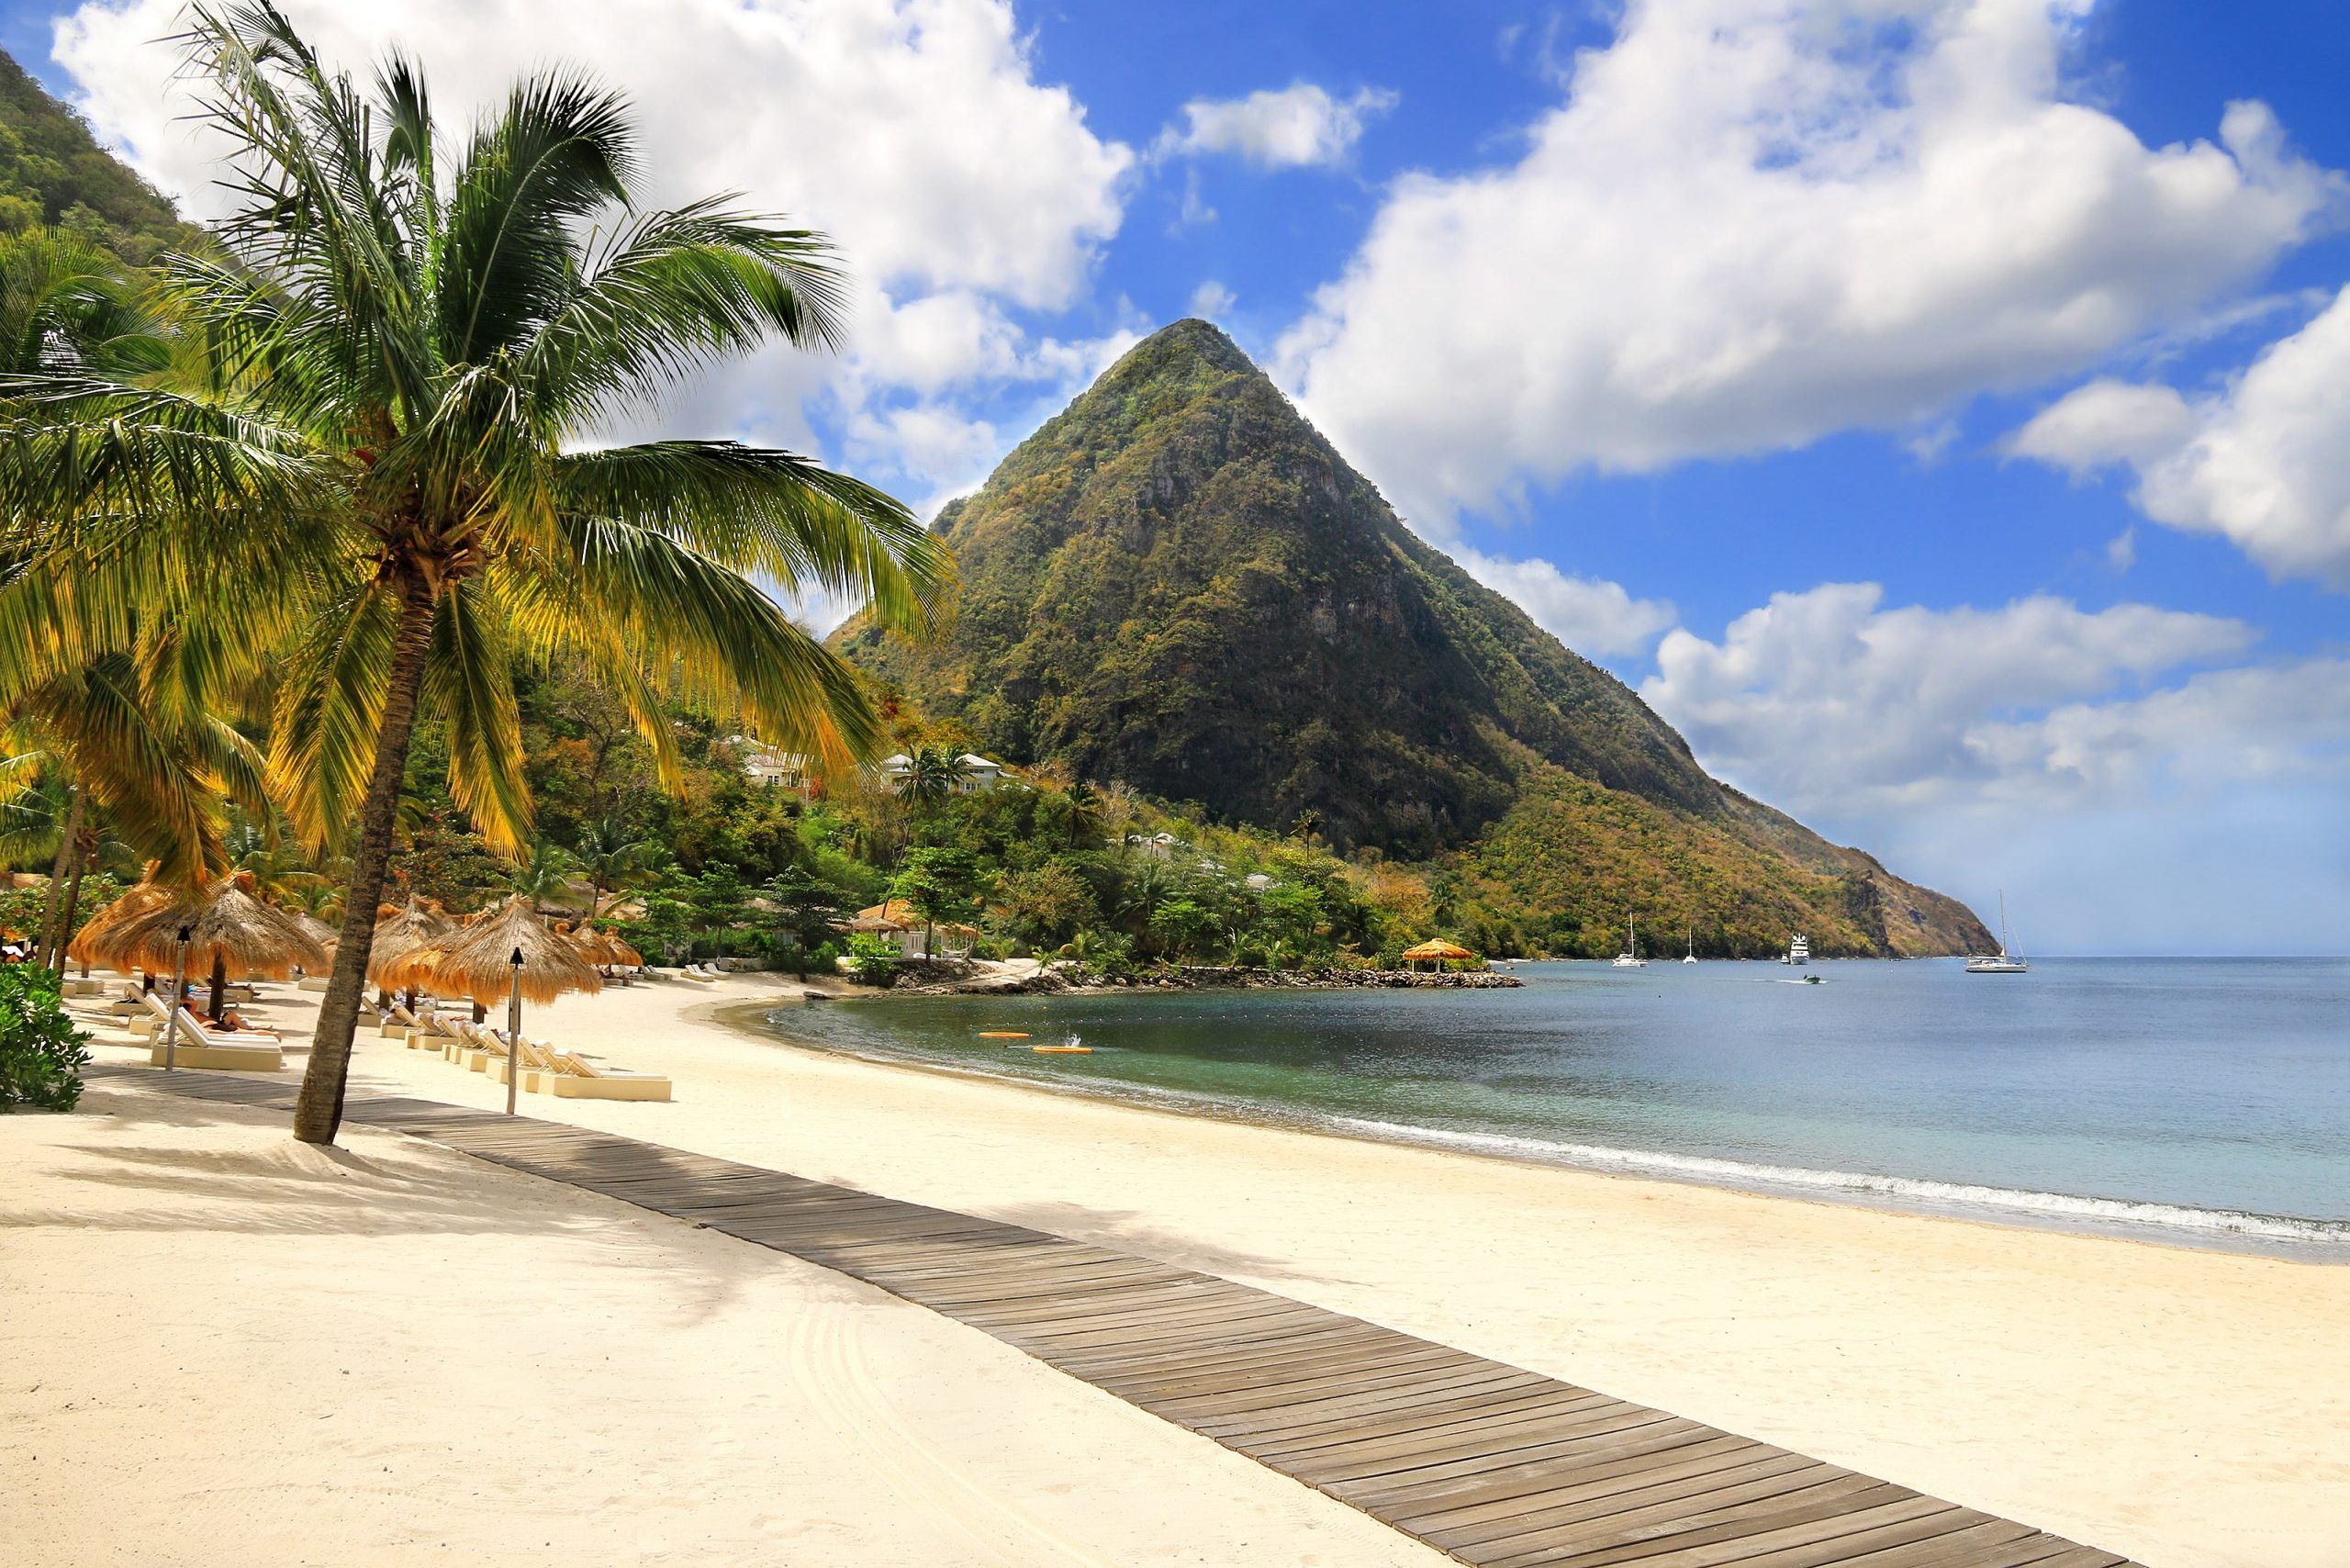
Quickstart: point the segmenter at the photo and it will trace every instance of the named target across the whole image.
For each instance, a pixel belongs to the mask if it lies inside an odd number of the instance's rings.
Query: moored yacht
[[[1807,965],[1810,955],[1807,940],[1799,931],[1794,935],[1787,953],[1782,961],[1787,965],[1801,966]]]
[[[1638,956],[1636,931],[1634,927],[1632,915],[1628,911],[1628,942],[1626,950],[1613,959],[1611,967],[1619,968],[1634,968],[1646,967],[1646,960]]]
[[[2029,972],[2029,966],[2024,957],[2010,952],[2009,927],[2002,888],[1999,894],[2001,923],[1999,950],[1996,956],[1971,956],[1965,960],[1964,970],[1968,973],[1993,974],[2018,974]]]

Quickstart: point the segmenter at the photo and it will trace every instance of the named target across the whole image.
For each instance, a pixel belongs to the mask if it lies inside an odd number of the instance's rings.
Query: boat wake
[[[1472,1133],[1360,1118],[1338,1117],[1333,1125],[1365,1136],[1528,1159],[1758,1191],[1840,1196],[1935,1212],[1975,1212],[2121,1232],[2156,1230],[2182,1238],[2229,1238],[2350,1249],[2350,1221],[2325,1220],[1847,1171],[1785,1167],[1715,1158],[1565,1143],[1508,1135]]]

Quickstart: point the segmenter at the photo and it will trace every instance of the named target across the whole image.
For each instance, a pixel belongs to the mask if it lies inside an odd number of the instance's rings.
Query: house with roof
[[[805,801],[813,792],[812,759],[807,756],[771,746],[748,734],[727,736],[725,744],[733,746],[747,781],[755,787],[787,790]]]
[[[990,791],[1004,782],[1009,771],[1002,764],[975,753],[966,753],[958,758],[963,771],[955,787],[955,793],[968,795]],[[901,789],[912,767],[912,758],[901,752],[882,760],[878,768],[885,781],[894,790]]]

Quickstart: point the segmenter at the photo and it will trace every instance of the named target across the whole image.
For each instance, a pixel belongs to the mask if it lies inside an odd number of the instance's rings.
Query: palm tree
[[[39,951],[62,971],[80,880],[107,826],[117,827],[158,862],[158,879],[185,888],[199,885],[224,862],[215,796],[227,788],[252,803],[261,801],[261,759],[242,736],[204,712],[208,673],[201,641],[173,633],[145,640],[144,657],[133,659],[117,646],[48,661],[0,702],[0,728],[8,731],[11,774],[35,769],[59,799],[49,838],[52,858]],[[32,378],[91,375],[132,375],[159,370],[171,361],[171,342],[114,257],[62,230],[30,230],[0,238],[0,377]],[[26,568],[31,539],[12,526],[0,551],[0,583]],[[41,624],[25,630],[44,641],[55,628]]]
[[[543,909],[565,905],[570,898],[572,876],[577,868],[577,860],[553,840],[542,837],[532,842],[527,857],[517,864],[509,881],[509,890],[529,896],[534,906]]]
[[[908,755],[908,767],[900,785],[900,797],[917,809],[935,808],[956,794],[970,771],[960,754],[946,746],[917,746]]]
[[[1100,833],[1102,823],[1103,805],[1101,794],[1091,784],[1080,778],[1070,785],[1066,793],[1067,823],[1071,848],[1080,848]]]
[[[329,1143],[339,1128],[352,1038],[411,736],[421,711],[447,726],[450,792],[493,845],[513,855],[532,836],[511,666],[521,655],[567,664],[621,696],[668,784],[684,780],[662,693],[741,709],[776,744],[847,761],[876,749],[879,728],[846,666],[795,624],[753,579],[865,601],[876,620],[910,633],[927,630],[953,580],[949,557],[900,504],[790,452],[685,439],[597,447],[592,439],[710,364],[778,337],[807,350],[837,343],[843,282],[824,239],[704,201],[661,212],[636,208],[637,146],[623,100],[565,71],[530,74],[462,144],[442,137],[417,65],[387,59],[369,89],[330,73],[272,4],[191,9],[185,76],[199,84],[199,116],[234,149],[224,176],[237,208],[217,231],[228,260],[176,256],[166,264],[172,307],[202,357],[198,376],[35,375],[1,387],[35,409],[0,439],[0,513],[29,535],[26,566],[0,589],[0,702],[48,664],[118,638],[125,622],[202,625],[222,662],[269,657],[279,666],[269,767],[296,827],[313,846],[351,843],[344,922],[296,1114],[297,1137]]]
[[[578,865],[588,873],[591,882],[590,919],[599,918],[605,913],[604,895],[619,891],[649,870],[658,845],[652,839],[633,836],[624,820],[610,816],[588,825],[582,833],[576,849]]]

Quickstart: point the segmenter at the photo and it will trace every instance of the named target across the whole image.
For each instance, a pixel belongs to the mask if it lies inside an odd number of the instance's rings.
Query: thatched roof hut
[[[890,934],[903,932],[920,922],[904,900],[890,898],[878,904],[861,910],[846,925],[851,932]]]
[[[1472,951],[1457,944],[1442,938],[1434,938],[1404,951],[1401,956],[1406,965],[1424,961],[1432,962],[1439,966],[1446,962],[1472,960],[1476,957]]]
[[[464,995],[485,1007],[506,1001],[517,979],[511,958],[518,949],[523,957],[520,980],[521,995],[534,1003],[548,1003],[565,991],[601,990],[600,977],[568,937],[554,931],[540,917],[527,895],[511,896],[503,907],[448,934],[432,949],[420,982],[441,995]]]
[[[379,905],[369,951],[367,976],[370,982],[389,989],[400,989],[422,983],[419,979],[409,977],[406,969],[420,954],[456,928],[453,923],[437,908],[411,894],[405,906]]]
[[[319,944],[320,947],[330,954],[339,944],[340,933],[336,927],[306,912],[297,912],[294,917],[297,924]]]
[[[241,978],[287,979],[297,968],[323,970],[331,961],[323,947],[303,930],[291,914],[258,898],[251,873],[238,872],[216,881],[200,895],[175,894],[126,920],[99,944],[107,950],[110,966],[127,972],[137,967],[157,974],[170,974],[180,957],[178,932],[189,932],[185,956],[189,975],[208,970],[212,978],[212,1012],[217,1018],[222,1007],[220,981]]]

